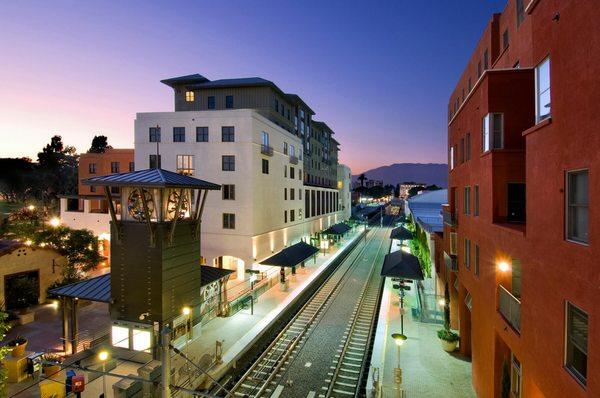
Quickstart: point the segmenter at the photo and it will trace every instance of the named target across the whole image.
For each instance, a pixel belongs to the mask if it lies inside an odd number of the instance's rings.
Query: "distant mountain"
[[[432,163],[423,164],[419,163],[397,163],[391,165],[378,167],[367,171],[363,173],[368,179],[375,180],[383,180],[385,184],[390,184],[395,185],[407,181],[413,181],[418,183],[433,184],[443,187],[447,187],[448,175],[448,164]],[[359,175],[353,175],[352,180],[356,182]]]

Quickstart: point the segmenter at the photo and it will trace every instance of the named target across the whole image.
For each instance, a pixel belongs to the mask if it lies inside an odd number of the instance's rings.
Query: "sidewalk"
[[[471,364],[469,359],[463,358],[457,352],[449,354],[442,350],[437,334],[442,325],[421,322],[413,319],[410,308],[416,304],[415,284],[411,283],[404,300],[404,334],[408,337],[401,349],[400,366],[402,370],[402,388],[405,392],[404,398],[452,397],[461,398],[476,397],[471,385]],[[397,346],[391,337],[391,333],[401,333],[398,292],[393,289],[391,278],[386,278],[373,351],[367,390],[372,389],[373,381],[373,369],[378,367],[381,387],[381,397],[389,398],[399,397],[394,378],[394,369],[398,365]]]

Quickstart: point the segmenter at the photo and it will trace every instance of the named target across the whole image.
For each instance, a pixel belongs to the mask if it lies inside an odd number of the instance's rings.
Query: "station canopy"
[[[395,228],[391,231],[390,238],[391,239],[404,240],[408,240],[413,238],[413,233],[408,230],[402,226]]]
[[[331,235],[342,235],[347,232],[352,228],[345,223],[338,223],[328,228],[327,230],[323,231],[324,234]]]
[[[300,242],[286,248],[263,261],[259,264],[284,267],[294,267],[314,255],[319,252],[319,249],[304,242]]]
[[[108,273],[103,275],[62,286],[49,290],[49,293],[56,296],[84,300],[109,303],[111,300],[111,274]],[[201,287],[205,286],[228,276],[234,272],[231,270],[201,265]]]
[[[381,276],[418,280],[423,280],[424,278],[423,273],[418,258],[413,255],[402,250],[399,250],[394,252],[390,253],[385,256],[384,262],[381,273]]]

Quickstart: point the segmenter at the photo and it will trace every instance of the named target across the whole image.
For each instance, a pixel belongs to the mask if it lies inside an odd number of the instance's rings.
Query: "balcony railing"
[[[449,254],[446,252],[444,252],[444,261],[447,268],[454,272],[458,272],[458,265],[457,256],[455,255]]]
[[[521,301],[513,295],[505,288],[499,284],[498,289],[498,310],[508,323],[518,332],[520,332],[520,323],[521,305]]]
[[[264,144],[262,144],[261,147],[261,153],[268,156],[273,156],[273,150],[272,146]]]
[[[442,212],[443,218],[444,223],[450,226],[451,227],[456,227],[458,223],[458,219],[457,214],[456,212],[452,212],[449,208],[444,208]]]
[[[298,157],[296,156],[290,155],[289,159],[291,164],[298,164]]]

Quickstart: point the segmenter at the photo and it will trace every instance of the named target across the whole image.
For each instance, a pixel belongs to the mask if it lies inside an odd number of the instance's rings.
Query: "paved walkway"
[[[405,311],[404,322],[404,333],[408,339],[401,348],[400,361],[400,366],[402,370],[402,388],[405,392],[403,398],[436,398],[440,397],[451,398],[463,398],[476,397],[471,385],[471,364],[469,360],[461,357],[457,352],[450,354],[442,350],[437,334],[442,325],[421,322],[413,318],[411,314],[411,307],[416,305],[415,289],[414,283],[410,283],[411,290],[407,292],[404,302]],[[386,278],[374,348],[368,388],[372,388],[373,367],[379,368],[382,392],[380,397],[387,398],[399,397],[394,378],[394,370],[398,363],[397,346],[391,337],[391,333],[400,333],[401,328],[398,293],[392,286],[391,278]]]

